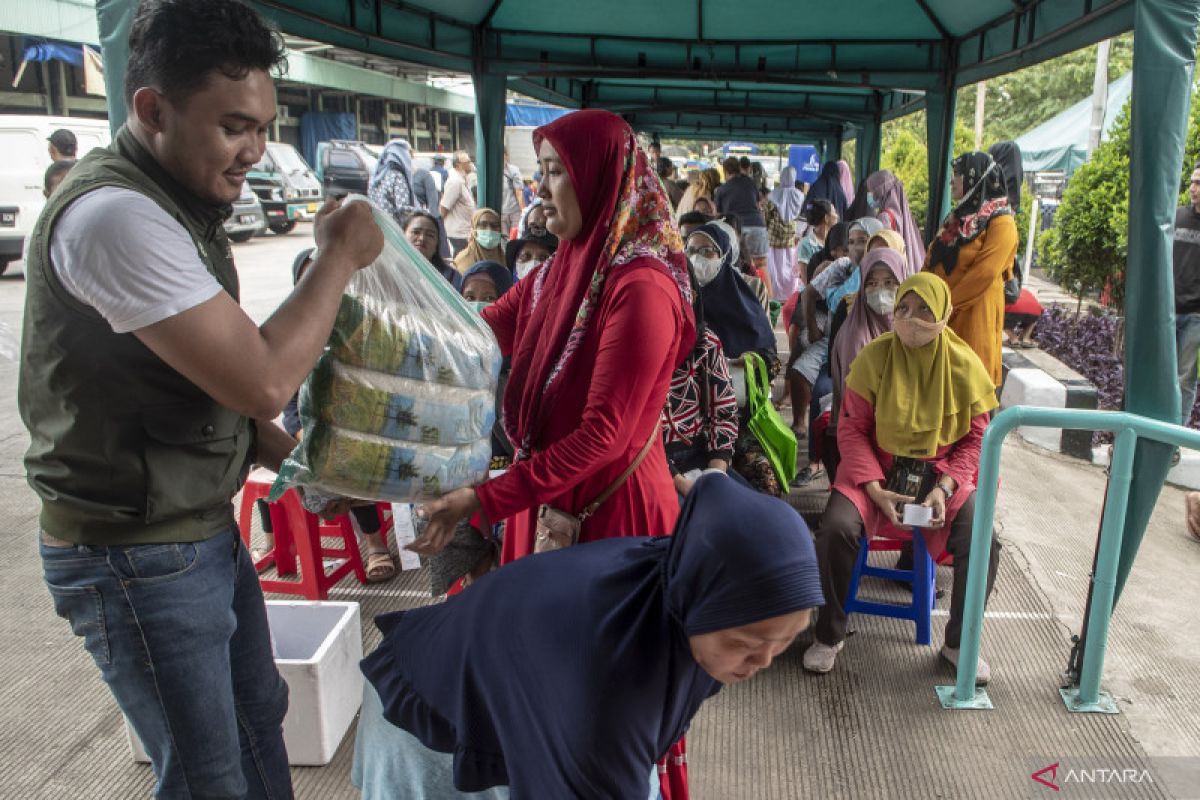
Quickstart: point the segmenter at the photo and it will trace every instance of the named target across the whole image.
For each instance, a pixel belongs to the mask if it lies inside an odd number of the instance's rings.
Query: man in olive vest
[[[130,119],[110,148],[94,150],[78,163],[48,202],[30,239],[18,406],[33,439],[25,460],[29,481],[41,499],[41,557],[56,612],[70,622],[153,760],[159,797],[284,798],[293,795],[281,730],[288,694],[274,664],[263,599],[254,568],[238,535],[231,502],[252,462],[276,469],[295,443],[273,422],[311,368],[328,337],[345,284],[356,270],[371,263],[382,249],[382,236],[365,204],[326,205],[315,226],[319,253],[289,299],[260,327],[238,307],[238,277],[222,224],[249,171],[263,154],[267,130],[276,113],[271,72],[285,61],[282,40],[257,14],[234,0],[146,0],[133,22],[125,97]]]

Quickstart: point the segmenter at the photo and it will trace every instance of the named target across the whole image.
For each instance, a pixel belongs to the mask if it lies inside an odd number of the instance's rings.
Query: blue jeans
[[[1176,331],[1178,378],[1182,397],[1181,424],[1187,425],[1195,402],[1197,381],[1197,359],[1200,352],[1200,312],[1176,315]]]
[[[130,546],[40,546],[45,578],[58,615],[68,620],[98,666],[102,676],[152,759],[159,798],[292,798],[292,786],[281,726],[287,709],[287,688],[274,663],[263,597],[255,570],[235,527],[203,542]]]
[[[808,446],[808,457],[811,464],[816,460],[815,452],[816,440],[812,433],[814,423],[821,413],[821,399],[833,391],[830,363],[827,359],[822,365],[812,389],[808,418],[809,429]]]

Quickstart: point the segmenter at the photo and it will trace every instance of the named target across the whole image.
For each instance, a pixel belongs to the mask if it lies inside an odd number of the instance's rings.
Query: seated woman
[[[740,365],[740,359],[747,351],[762,355],[772,379],[778,369],[775,335],[765,311],[748,283],[735,267],[741,254],[733,229],[724,221],[715,221],[699,227],[687,239],[686,250],[696,278],[707,324],[720,341],[726,356],[731,363]],[[735,450],[735,469],[759,491],[778,496],[784,490],[753,436],[743,430]]]
[[[484,261],[504,262],[503,238],[501,232],[501,219],[499,214],[490,208],[480,208],[473,215],[469,239],[466,247],[454,255],[454,265],[459,272],[464,272],[474,264]]]
[[[836,443],[837,421],[845,388],[845,381],[853,361],[869,343],[892,329],[892,317],[896,300],[896,293],[905,273],[906,261],[902,254],[890,248],[878,248],[868,252],[860,266],[864,276],[859,296],[848,311],[844,322],[833,338],[830,353],[831,388],[833,397],[829,426],[826,430],[822,449],[823,461],[832,482],[836,480],[838,453]]]
[[[849,224],[838,223],[829,230],[825,246],[813,255],[809,282],[801,292],[801,298],[790,317],[788,330],[790,355],[786,380],[790,389],[793,419],[792,428],[799,439],[808,436],[808,411],[814,387],[827,360],[828,346],[828,311],[823,294],[811,288],[811,281],[820,269],[849,255]]]
[[[803,668],[819,674],[831,671],[848,631],[845,604],[861,538],[868,534],[907,539],[909,529],[901,523],[902,505],[916,503],[932,508],[932,521],[923,528],[931,554],[946,550],[955,557],[950,613],[941,656],[957,667],[975,500],[974,480],[989,412],[998,405],[991,378],[973,351],[946,325],[950,312],[950,290],[943,280],[929,273],[919,273],[900,284],[892,331],[866,345],[852,363],[845,385],[837,431],[841,463],[816,539],[826,603],[816,626],[816,642],[804,653]],[[919,496],[904,496],[885,488],[900,471],[922,478]],[[986,586],[989,594],[993,585],[1000,545],[992,540]],[[976,680],[982,685],[990,679],[989,666],[980,658]]]
[[[685,732],[703,702],[726,685],[747,680],[766,667],[808,626],[812,608],[822,603],[814,546],[801,518],[785,503],[746,490],[724,475],[706,474],[688,497],[672,537],[608,539],[518,561],[485,577],[462,594],[442,604],[377,617],[384,641],[361,664],[366,678],[352,777],[365,799],[457,797],[457,792],[479,792],[482,798],[640,798],[660,796],[654,764]]]
[[[721,341],[705,322],[704,302],[693,272],[693,302],[697,331],[696,342],[687,358],[674,372],[662,418],[663,435],[668,464],[677,490],[681,497],[687,497],[694,482],[684,475],[694,470],[716,469],[726,473],[733,459],[739,425],[737,400]]]

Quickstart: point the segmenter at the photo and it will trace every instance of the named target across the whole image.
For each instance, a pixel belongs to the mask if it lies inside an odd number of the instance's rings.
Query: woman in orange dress
[[[943,278],[950,287],[953,310],[948,326],[976,352],[997,387],[1002,383],[1002,350],[1004,311],[1004,283],[1011,275],[1019,240],[1017,228],[1007,196],[1004,173],[989,154],[976,151],[961,156],[953,162],[952,196],[957,204],[929,249],[925,269]]]

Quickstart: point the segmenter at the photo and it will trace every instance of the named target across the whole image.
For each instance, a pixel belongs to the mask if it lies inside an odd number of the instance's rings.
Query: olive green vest
[[[32,439],[25,461],[29,482],[42,501],[41,526],[50,535],[80,544],[107,545],[197,541],[213,536],[233,524],[232,498],[244,480],[249,466],[254,432],[250,420],[222,406],[154,354],[134,334],[117,334],[94,309],[75,299],[59,281],[51,264],[50,240],[61,213],[78,197],[105,185],[129,189],[148,196],[188,231],[205,266],[236,301],[239,283],[222,223],[229,209],[201,203],[168,175],[125,127],[110,148],[93,150],[72,169],[37,221],[27,246],[26,295],[18,398],[20,413]]]

